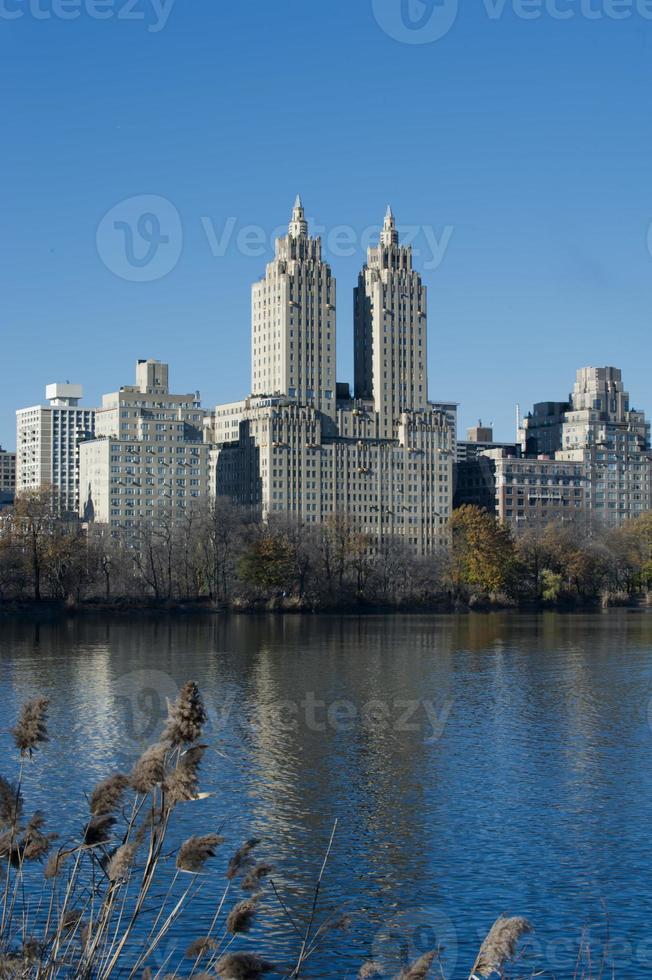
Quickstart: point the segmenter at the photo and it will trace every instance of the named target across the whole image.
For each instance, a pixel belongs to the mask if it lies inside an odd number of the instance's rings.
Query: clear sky
[[[652,413],[651,364],[652,259],[647,242],[652,213],[652,3],[640,0],[493,0],[375,0],[285,0],[231,3],[220,0],[0,0],[1,176],[0,328],[2,333],[0,443],[15,446],[15,408],[40,402],[47,382],[68,380],[84,384],[87,404],[131,381],[137,357],[169,360],[174,391],[200,390],[205,406],[240,397],[249,392],[250,283],[262,273],[274,230],[287,221],[294,197],[300,190],[309,219],[321,226],[338,285],[338,378],[352,381],[352,291],[363,257],[364,236],[391,203],[399,225],[412,233],[429,293],[430,396],[460,402],[460,432],[479,417],[494,422],[497,437],[513,438],[514,404],[566,397],[580,365],[620,365],[634,405]]]

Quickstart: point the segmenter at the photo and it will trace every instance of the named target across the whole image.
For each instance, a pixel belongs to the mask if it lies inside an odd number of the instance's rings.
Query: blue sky
[[[652,19],[640,0],[557,0],[539,8],[512,0],[463,0],[449,31],[431,41],[414,26],[421,15],[427,32],[455,0],[349,0],[230,3],[214,0],[122,0],[0,0],[0,36],[2,224],[0,278],[3,383],[0,389],[0,443],[15,446],[14,410],[41,400],[46,382],[65,380],[84,383],[88,403],[132,380],[136,358],[152,356],[169,361],[174,390],[200,390],[206,406],[239,397],[249,391],[250,283],[263,272],[273,230],[287,221],[295,193],[301,191],[308,216],[323,227],[338,285],[338,378],[352,381],[352,290],[364,255],[359,242],[391,202],[399,225],[413,233],[429,294],[430,397],[460,401],[460,431],[481,416],[503,439],[513,435],[514,404],[565,397],[579,365],[620,365],[635,406],[652,412],[650,385],[652,262],[647,240],[652,214]],[[128,233],[113,226],[142,213],[156,214],[163,198],[160,227],[144,222],[144,238],[170,233],[151,275],[173,266],[164,277],[133,281],[151,271],[119,260]],[[146,257],[148,244],[135,237],[134,254]],[[446,245],[437,265],[430,241]],[[400,18],[404,1],[414,25]]]

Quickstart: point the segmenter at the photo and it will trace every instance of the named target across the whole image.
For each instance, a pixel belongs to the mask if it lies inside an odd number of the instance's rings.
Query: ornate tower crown
[[[398,245],[399,237],[391,207],[388,205],[380,238],[381,244],[385,246],[394,245]]]
[[[300,195],[297,195],[292,212],[291,219],[289,225],[289,233],[290,237],[295,238],[303,237],[307,236],[308,229],[308,225],[305,218],[305,214]]]

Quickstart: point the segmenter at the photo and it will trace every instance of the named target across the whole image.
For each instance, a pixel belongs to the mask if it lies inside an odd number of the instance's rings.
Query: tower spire
[[[289,233],[290,237],[295,238],[301,237],[307,235],[308,227],[300,194],[297,194],[293,208],[291,218],[289,225]]]
[[[392,244],[397,245],[399,240],[393,213],[390,204],[387,208],[380,238],[381,244],[387,246]]]

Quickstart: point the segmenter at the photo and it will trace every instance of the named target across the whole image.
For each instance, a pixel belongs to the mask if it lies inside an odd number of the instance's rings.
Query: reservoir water
[[[5,620],[0,623],[0,774],[14,778],[16,757],[6,732],[23,700],[40,693],[50,698],[50,741],[28,766],[25,793],[29,807],[39,806],[60,825],[77,829],[86,814],[84,794],[115,768],[127,769],[161,728],[166,702],[188,678],[199,682],[209,714],[201,787],[216,795],[178,809],[173,841],[219,828],[226,840],[191,911],[165,942],[166,973],[178,968],[184,948],[210,924],[229,854],[245,837],[261,837],[260,853],[275,866],[274,881],[297,920],[306,913],[333,826],[338,822],[320,896],[320,916],[341,910],[352,918],[346,931],[330,931],[309,962],[306,977],[354,978],[362,961],[374,957],[391,972],[433,945],[443,945],[443,966],[448,980],[467,977],[481,939],[499,913],[527,915],[534,927],[514,976],[574,977],[579,949],[586,943],[598,959],[608,932],[615,977],[642,978],[652,974],[652,614],[624,612],[588,615],[346,616],[86,616],[48,621]],[[298,950],[297,936],[268,886],[255,928],[232,948],[255,949],[287,970]]]

